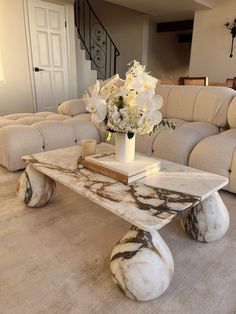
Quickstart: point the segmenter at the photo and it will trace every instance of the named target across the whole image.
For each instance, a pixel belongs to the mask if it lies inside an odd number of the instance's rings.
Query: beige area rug
[[[125,232],[129,229],[130,225],[106,210],[88,201],[62,186],[58,186],[58,192],[53,202],[41,209],[29,209],[20,204],[15,195],[15,183],[20,173],[10,174],[1,167],[0,172],[0,314],[12,313],[16,314],[41,313],[73,314],[100,313],[126,313],[195,314],[227,314],[236,312],[236,196],[225,192],[220,193],[230,211],[231,221],[230,229],[224,238],[217,242],[209,244],[198,243],[185,236],[177,219],[160,231],[171,250],[175,261],[175,273],[174,278],[168,290],[159,298],[150,302],[137,302],[127,299],[112,282],[109,266],[109,256],[114,245]]]

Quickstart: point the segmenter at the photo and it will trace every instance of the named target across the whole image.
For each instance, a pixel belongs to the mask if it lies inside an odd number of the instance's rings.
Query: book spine
[[[101,174],[112,178],[113,179],[123,183],[128,184],[128,179],[127,177],[123,175],[113,171],[109,169],[96,164],[92,163],[88,161],[84,160],[82,163],[83,166],[93,171],[97,172]]]
[[[161,169],[157,167],[156,168],[150,169],[136,175],[132,176],[128,178],[128,184],[129,184],[143,178],[147,176],[155,173],[159,171]]]

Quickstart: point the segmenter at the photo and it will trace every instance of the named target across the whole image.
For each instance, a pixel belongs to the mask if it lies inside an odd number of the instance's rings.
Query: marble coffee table
[[[174,264],[172,255],[167,245],[158,232],[175,217],[180,216],[181,225],[188,235],[197,241],[210,242],[220,239],[227,231],[229,224],[229,214],[217,191],[228,184],[228,180],[224,177],[194,169],[167,161],[161,159],[161,170],[156,173],[128,185],[116,181],[110,178],[83,168],[81,164],[81,151],[79,146],[75,146],[48,152],[41,153],[23,157],[23,160],[28,164],[17,185],[17,194],[20,200],[30,207],[41,207],[47,204],[54,196],[56,189],[56,181],[61,183],[98,204],[132,224],[131,230],[126,233],[113,249],[110,260],[110,266],[114,282],[119,286],[126,296],[132,299],[142,301],[150,300],[158,297],[168,288],[174,273]],[[113,146],[105,144],[98,144],[96,153],[113,152]]]

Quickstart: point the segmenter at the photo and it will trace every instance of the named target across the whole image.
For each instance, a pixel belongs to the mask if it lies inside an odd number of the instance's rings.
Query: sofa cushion
[[[187,122],[178,127],[173,131],[164,131],[159,134],[156,138],[153,145],[153,155],[157,157],[178,163],[188,165],[189,157],[194,147],[204,138],[218,133],[219,131],[217,127],[211,124],[204,122]]]
[[[0,149],[0,164],[6,167],[10,171],[15,171],[26,167],[21,159],[22,156],[30,154],[37,152],[43,152],[43,140],[41,135],[39,131],[31,126],[19,125],[10,125],[4,127],[0,129],[0,147],[3,149]]]
[[[227,113],[231,102],[235,96],[236,92],[232,89],[225,87],[217,87],[209,86],[201,89],[197,97],[194,110],[193,121],[209,122],[219,127],[225,127],[228,125],[227,118]]]
[[[71,118],[66,120],[63,122],[69,125],[74,129],[74,133],[76,137],[77,143],[78,145],[82,139],[95,139],[99,144],[100,140],[100,135],[97,128],[91,122],[84,120],[79,120],[81,121]]]
[[[91,114],[89,113],[82,113],[84,114],[79,114],[71,118],[72,119],[76,120],[80,120],[91,121]],[[67,118],[68,120],[68,117]]]
[[[159,131],[156,131],[151,134],[152,135],[147,134],[143,135],[136,135],[136,151],[142,154],[147,154],[145,155],[151,156],[153,152],[153,145],[155,140],[159,133]],[[186,121],[178,119],[171,119],[171,120],[175,125],[177,128],[187,122]]]
[[[161,110],[165,118],[173,118],[182,119],[188,121],[193,121],[193,115],[195,103],[197,96],[199,92],[202,87],[200,86],[173,86],[158,85],[155,91],[163,97],[163,105]]]
[[[170,92],[166,108],[167,117],[169,118],[173,118],[182,119],[188,121],[193,121],[193,116],[194,108],[197,97],[198,94],[202,87],[198,86],[175,86]]]
[[[46,115],[46,119],[50,120],[59,121],[63,121],[69,118],[68,117],[67,115],[59,114],[53,113],[55,114],[51,114],[47,116]]]
[[[236,193],[236,158],[235,154],[236,146],[236,129],[232,129],[227,131],[223,132],[218,135],[206,138],[197,145],[193,150],[190,156],[189,162],[189,166],[221,175],[229,178],[229,185],[224,188],[232,192]]]
[[[19,120],[14,120],[2,118],[1,120],[0,118],[0,128],[8,125],[15,125],[19,124],[18,121]]]
[[[19,124],[26,125],[31,125],[37,122],[44,121],[45,119],[44,117],[40,116],[26,116],[28,117],[24,117],[16,120]]]
[[[236,128],[236,98],[235,96],[231,103],[229,107],[228,113],[227,115],[228,123],[231,128]]]
[[[170,92],[174,87],[173,85],[157,85],[156,89],[156,93],[160,95],[163,99],[163,105],[160,110],[163,116],[163,117],[167,117],[167,107],[168,99]]]
[[[73,100],[68,100],[61,103],[58,108],[58,111],[60,114],[74,116],[78,114],[85,113],[87,112],[85,103],[84,103],[83,99],[71,99]]]
[[[32,113],[17,113],[15,114],[10,114],[5,116],[4,118],[9,119],[15,120],[25,117],[29,116],[33,116],[36,114]]]
[[[50,115],[56,113],[54,112],[47,111],[45,112],[38,112],[34,114],[36,115],[40,115],[38,116],[46,117]]]
[[[174,124],[176,128],[181,126],[186,123],[187,123],[189,122],[181,119],[170,118],[169,120],[171,120]]]
[[[161,110],[165,118],[175,118],[198,122],[207,122],[215,125],[221,128],[227,127],[227,115],[228,109],[232,100],[236,94],[234,90],[226,87],[198,86],[165,86],[159,85],[156,90],[163,98],[163,106]]]
[[[150,156],[153,154],[153,145],[155,140],[159,133],[159,131],[155,131],[157,132],[153,132],[150,136],[149,134],[141,135],[137,134],[136,137],[135,144],[135,148],[136,152]],[[171,119],[171,120],[175,125],[177,128],[187,122],[186,121],[178,119]],[[105,136],[106,132],[104,130],[98,129],[102,141],[105,141]],[[112,136],[112,138],[109,142],[109,144],[111,144],[115,145],[116,139],[116,137],[115,132]]]
[[[45,151],[50,150],[76,145],[76,136],[75,136],[73,128],[69,125],[60,121],[42,121],[32,125],[32,128],[33,127],[39,131],[43,139],[44,147]]]

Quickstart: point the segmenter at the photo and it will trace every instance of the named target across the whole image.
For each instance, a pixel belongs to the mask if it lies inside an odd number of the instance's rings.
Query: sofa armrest
[[[83,100],[84,99],[71,99],[73,100],[68,100],[61,103],[58,108],[58,113],[61,114],[73,116],[83,113],[87,113],[86,106]]]

